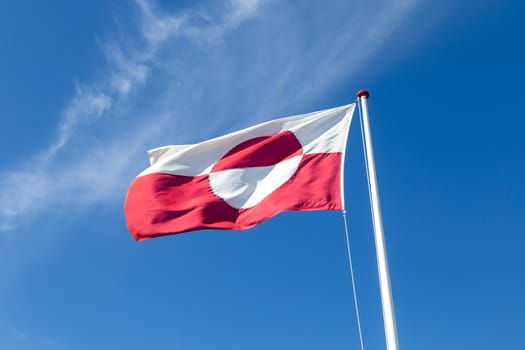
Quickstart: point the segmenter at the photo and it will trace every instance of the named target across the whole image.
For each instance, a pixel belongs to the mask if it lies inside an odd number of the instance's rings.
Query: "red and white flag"
[[[351,104],[326,110],[269,121],[249,128],[196,144],[167,146],[151,150],[148,154],[151,165],[140,174],[129,187],[124,207],[128,227],[134,238],[138,241],[160,236],[201,229],[229,229],[238,230],[250,228],[284,211],[293,210],[336,210],[344,208],[342,170],[348,132],[355,105]]]

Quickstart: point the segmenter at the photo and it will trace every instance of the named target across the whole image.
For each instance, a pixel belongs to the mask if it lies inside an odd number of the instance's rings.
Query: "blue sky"
[[[402,349],[522,349],[525,342],[525,257],[524,186],[525,122],[522,111],[524,44],[523,4],[517,1],[334,1],[225,0],[221,1],[146,1],[124,2],[101,0],[79,3],[56,0],[44,2],[4,2],[0,4],[0,102],[0,349],[359,349],[342,218],[339,212],[285,213],[248,231],[202,231],[135,243],[127,231],[122,208],[127,186],[147,164],[145,150],[167,144],[196,142],[273,118],[309,112],[352,102],[359,88],[371,90],[369,106],[400,345]],[[345,187],[365,349],[384,349],[384,340],[373,239],[359,129],[356,118],[350,132],[345,173]]]

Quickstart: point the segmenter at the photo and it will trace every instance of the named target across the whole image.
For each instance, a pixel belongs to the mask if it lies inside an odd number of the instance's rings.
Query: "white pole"
[[[387,350],[397,350],[399,349],[392,296],[386,250],[381,213],[373,152],[368,113],[367,104],[367,99],[369,96],[369,92],[365,90],[361,90],[356,94],[361,105],[365,147],[365,156],[367,164],[372,215],[378,267],[381,297]]]

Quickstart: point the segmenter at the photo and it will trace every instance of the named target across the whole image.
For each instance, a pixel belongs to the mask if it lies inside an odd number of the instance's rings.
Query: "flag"
[[[134,238],[139,241],[160,236],[202,229],[223,229],[240,230],[250,228],[284,211],[295,210],[338,210],[344,208],[342,173],[346,141],[355,103],[312,113],[273,120],[242,130],[196,144],[165,146],[148,151],[150,166],[137,176],[129,187],[124,206],[125,215],[128,227]]]

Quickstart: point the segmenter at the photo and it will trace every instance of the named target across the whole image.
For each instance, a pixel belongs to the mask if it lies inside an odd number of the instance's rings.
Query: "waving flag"
[[[240,230],[252,227],[284,211],[293,210],[332,210],[343,209],[342,170],[348,132],[355,105],[351,104],[336,108],[274,120],[197,144],[166,146],[148,151],[150,166],[141,173],[129,187],[124,207],[128,227],[134,238],[138,241],[160,236],[201,229],[227,229]]]

